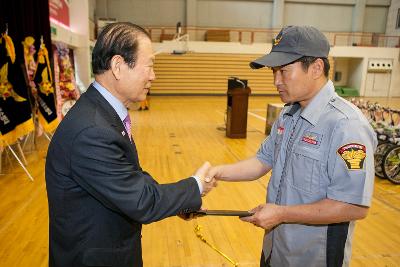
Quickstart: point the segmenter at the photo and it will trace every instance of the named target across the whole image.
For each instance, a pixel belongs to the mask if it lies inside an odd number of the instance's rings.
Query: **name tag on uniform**
[[[308,131],[306,131],[303,134],[302,138],[301,136],[301,143],[305,143],[310,145],[313,146],[317,147],[320,145],[322,137],[322,135],[320,134]]]

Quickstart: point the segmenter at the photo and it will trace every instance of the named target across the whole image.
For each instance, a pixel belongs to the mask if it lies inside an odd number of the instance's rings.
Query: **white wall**
[[[263,1],[226,1],[206,0],[197,1],[197,26],[202,27],[230,27],[245,28],[249,27],[252,28],[271,28],[272,22],[272,3]]]
[[[144,26],[174,26],[180,21],[185,25],[203,27],[268,28],[272,28],[274,15],[273,10],[274,1],[282,1],[284,0],[96,0],[95,18],[115,18],[119,21],[129,21]],[[285,0],[282,9],[276,9],[283,12],[283,25],[312,25],[324,31],[344,32],[351,31],[355,23],[360,24],[356,31],[376,32],[385,33],[386,23],[390,0],[289,0]],[[363,19],[353,19],[353,15],[362,13]],[[363,5],[356,5],[360,1]]]
[[[352,31],[354,21],[353,19],[353,15],[359,15],[355,10],[355,1],[333,1],[329,4],[321,4],[322,1],[306,1],[287,1],[285,8],[285,25],[310,25],[318,27],[321,31],[340,31],[344,32],[348,31]],[[388,9],[386,1],[375,2],[371,1],[368,2],[365,8],[363,20],[363,26],[361,31],[366,32],[372,32],[385,33]],[[379,3],[379,5],[374,4]]]
[[[74,50],[75,70],[78,84],[83,84],[81,90],[89,86],[91,79],[90,57],[89,42],[89,0],[69,0],[70,29],[67,29],[51,22],[51,27],[56,28],[56,34],[52,33],[51,38],[53,42],[61,42],[66,44]]]
[[[348,85],[348,81],[349,65],[349,58],[334,58],[334,75],[336,71],[341,73],[341,79],[337,81],[336,80],[332,81],[334,82],[334,85],[343,86],[344,86]]]
[[[96,0],[90,0],[88,1],[89,5],[89,19],[93,21],[95,21],[95,16],[96,4]]]
[[[392,0],[391,5],[388,11],[388,17],[386,27],[386,35],[395,36],[400,36],[400,28],[397,28],[396,30],[396,23],[398,14],[400,7],[400,0]]]
[[[364,21],[363,32],[368,32],[385,33],[387,20],[388,11],[388,7],[374,6],[367,6],[365,9]]]
[[[356,88],[360,93],[360,95],[364,95],[365,90],[365,81],[363,82],[362,78],[366,79],[367,74],[363,75],[363,68],[364,62],[365,64],[364,58],[354,58],[349,60],[348,71],[348,75],[349,73],[348,79],[347,86],[352,88]],[[363,84],[364,85],[364,87],[360,88]]]
[[[144,26],[175,26],[178,21],[180,21],[185,24],[186,22],[186,0],[97,0],[96,5],[96,18],[115,18],[119,21],[127,21]]]
[[[322,31],[339,31],[346,32],[351,31],[352,27],[352,15],[354,6],[350,5],[327,5],[315,4],[293,3],[288,3],[285,5],[284,24],[287,25],[309,25],[314,26],[318,28]]]
[[[67,29],[52,22],[50,22],[51,27],[56,29],[56,32],[51,34],[51,40],[57,42],[62,42],[68,45],[72,48],[75,48],[82,45],[85,41],[85,37],[83,35],[72,32],[70,29]]]
[[[96,0],[95,17],[114,17],[121,21],[130,21],[145,26],[175,26],[178,20],[185,24],[187,12],[194,14],[196,26],[269,28],[272,23],[272,0]],[[324,31],[351,31],[354,22],[352,17],[356,4],[359,0],[285,0],[284,11],[284,24],[313,25]],[[394,60],[389,96],[400,96],[400,74],[399,60],[400,48],[357,47],[336,46],[331,49],[330,55],[340,61],[337,67],[343,69],[341,83],[359,89],[362,96],[365,92],[365,82],[367,70],[367,63],[369,58],[389,58]],[[400,35],[400,29],[394,29],[397,16],[397,11],[400,6],[400,0],[366,0],[362,26],[363,31],[378,32],[393,35]],[[271,49],[271,43],[242,44],[238,43],[189,42],[187,46],[191,51],[200,52],[231,53],[246,53],[263,54]],[[168,42],[163,44],[155,44],[156,49],[160,48],[171,53],[177,46]],[[186,4],[190,2],[190,9]]]
[[[393,64],[390,87],[389,92],[389,96],[400,96],[400,75],[398,75],[400,72],[400,64],[399,60],[400,48],[362,47],[335,46],[331,48],[330,55],[336,57],[346,57],[357,58],[360,60],[354,59],[350,60],[349,67],[349,73],[353,73],[353,77],[348,77],[348,83],[350,87],[359,88],[360,95],[364,96],[365,92],[365,83],[369,58],[393,59]]]
[[[70,0],[70,21],[71,31],[82,36],[82,41],[74,50],[74,57],[76,68],[77,80],[83,83],[84,87],[88,87],[91,81],[90,55],[89,44],[89,0]]]

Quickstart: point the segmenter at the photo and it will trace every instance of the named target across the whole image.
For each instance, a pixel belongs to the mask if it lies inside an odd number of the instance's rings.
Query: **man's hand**
[[[196,213],[186,213],[184,214],[178,214],[177,216],[182,219],[186,221],[190,221],[191,220],[196,219],[201,216],[205,216],[203,215],[196,215]],[[204,211],[208,209],[202,207],[201,206],[200,211]]]
[[[217,166],[210,166],[210,167],[207,174],[205,178],[206,182],[209,182],[213,180],[215,181],[220,179],[218,178],[221,178],[221,165]]]
[[[249,212],[254,213],[254,215],[246,217],[242,217],[241,220],[247,222],[254,224],[254,225],[262,228],[268,230],[284,222],[283,218],[284,214],[284,207],[269,203],[264,204],[260,205]]]
[[[191,220],[197,218],[194,214],[195,213],[187,213],[183,214],[178,214],[177,216],[182,219],[186,221],[190,221]]]
[[[202,184],[203,190],[202,196],[204,196],[209,192],[210,192],[212,188],[216,186],[216,182],[214,178],[208,179],[206,180],[207,175],[211,167],[211,164],[208,162],[206,162],[196,171],[195,176],[201,177],[200,178]]]

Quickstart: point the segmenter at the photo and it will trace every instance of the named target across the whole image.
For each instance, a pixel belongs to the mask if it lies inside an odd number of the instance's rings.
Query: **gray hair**
[[[120,55],[128,65],[131,68],[133,68],[137,59],[137,53],[139,44],[138,40],[140,37],[151,38],[148,32],[143,28],[130,22],[120,22],[109,24],[103,28],[98,38],[92,53],[92,69],[94,74],[101,74],[110,69],[111,58],[115,55]]]

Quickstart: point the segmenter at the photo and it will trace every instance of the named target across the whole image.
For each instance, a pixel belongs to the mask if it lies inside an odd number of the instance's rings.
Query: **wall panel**
[[[268,2],[246,1],[229,1],[207,0],[197,0],[197,26],[210,27],[231,27],[248,28],[246,27],[255,28],[270,28],[272,23],[272,3]]]

